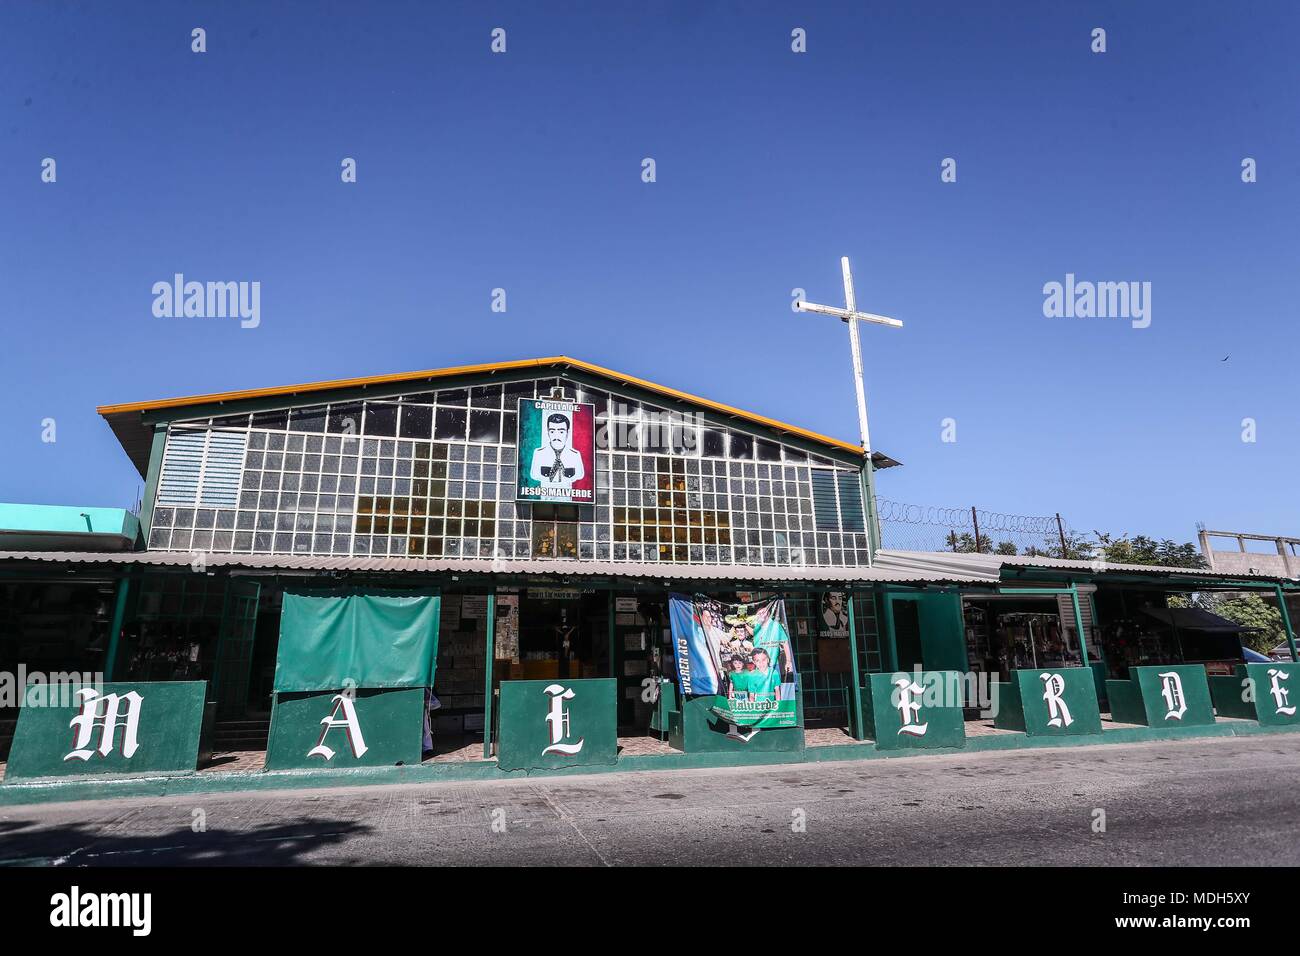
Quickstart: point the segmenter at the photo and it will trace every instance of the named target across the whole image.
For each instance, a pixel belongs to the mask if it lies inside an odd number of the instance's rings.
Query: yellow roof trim
[[[403,382],[565,365],[661,395],[699,405],[723,414],[736,417],[838,449],[862,455],[860,446],[737,408],[567,356],[541,358],[461,366],[442,369],[344,379],[284,386],[206,394],[151,401],[99,406],[95,411],[102,416],[176,408],[202,404],[219,403]]]

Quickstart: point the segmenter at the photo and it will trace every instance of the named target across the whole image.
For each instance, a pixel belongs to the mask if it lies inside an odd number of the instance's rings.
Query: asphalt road
[[[606,774],[599,776],[115,800],[0,808],[0,862],[66,866],[236,864],[629,865],[758,863],[904,865],[1300,865],[1300,734],[1219,739],[725,770]],[[1104,811],[1105,832],[1095,832],[1096,811]]]

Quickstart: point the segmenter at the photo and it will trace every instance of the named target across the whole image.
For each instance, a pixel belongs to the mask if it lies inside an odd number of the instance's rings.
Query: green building
[[[572,358],[556,357],[105,406],[99,410],[145,482],[139,514],[91,509],[0,506],[0,670],[94,672],[117,684],[204,682],[221,750],[270,748],[272,763],[296,766],[288,733],[326,727],[316,751],[336,753],[325,737],[358,707],[401,729],[391,741],[371,731],[359,762],[418,761],[424,695],[402,692],[431,684],[438,703],[429,726],[440,759],[498,756],[516,706],[551,706],[557,721],[570,713],[551,701],[574,682],[587,682],[610,716],[582,759],[612,758],[611,746],[657,749],[801,748],[814,729],[861,740],[880,723],[871,712],[871,675],[916,670],[959,675],[965,717],[978,720],[982,685],[1012,681],[1015,670],[1088,668],[1104,710],[1107,683],[1138,664],[1199,662],[1230,675],[1241,655],[1233,640],[1187,652],[1188,640],[1138,649],[1107,641],[1104,605],[1115,620],[1146,614],[1154,631],[1175,630],[1165,595],[1219,588],[1279,595],[1295,582],[1263,576],[988,555],[904,552],[882,549],[871,497],[875,473],[899,463],[855,445]],[[762,730],[753,743],[726,738],[705,708],[677,696],[669,599],[674,593],[739,603],[784,596],[803,723],[797,735]],[[356,671],[359,697],[346,692],[345,665]],[[569,760],[560,737],[549,760]],[[516,705],[525,683],[538,691]]]

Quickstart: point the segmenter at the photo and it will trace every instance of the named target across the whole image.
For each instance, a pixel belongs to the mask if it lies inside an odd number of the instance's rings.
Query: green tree
[[[1047,535],[1044,540],[1044,549],[1027,549],[1026,554],[1030,553],[1053,558],[1062,558],[1072,560],[1092,560],[1095,555],[1095,547],[1093,543],[1084,539],[1082,535],[1073,531],[1066,531],[1064,535],[1064,549],[1060,535]]]
[[[1286,639],[1279,610],[1259,596],[1253,594],[1231,598],[1217,602],[1212,612],[1239,625],[1259,629],[1242,635],[1243,643],[1260,652],[1266,654]]]
[[[1138,535],[1132,538],[1124,537],[1116,539],[1107,534],[1097,532],[1098,543],[1103,557],[1107,562],[1123,564],[1158,565],[1185,568],[1206,568],[1206,562],[1195,546],[1190,543],[1179,544],[1170,539],[1157,540],[1143,535]]]
[[[1100,531],[1095,533],[1102,558],[1113,564],[1163,564],[1167,567],[1206,567],[1205,559],[1193,544],[1181,544],[1167,537],[1161,540],[1143,535],[1114,537]]]
[[[948,550],[958,553],[993,553],[992,540],[985,534],[979,534],[978,549],[974,536],[968,532],[958,533],[954,531],[950,531],[946,539],[946,545]]]

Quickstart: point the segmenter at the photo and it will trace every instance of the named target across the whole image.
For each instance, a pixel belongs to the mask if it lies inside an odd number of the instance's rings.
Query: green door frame
[[[849,638],[851,659],[852,693],[851,711],[853,723],[853,737],[858,740],[864,740],[864,725],[862,709],[862,698],[855,613],[856,593],[849,589],[848,594]]]
[[[1281,585],[1277,583],[1275,587],[1281,618],[1292,657],[1293,662],[1300,660],[1297,656],[1297,649],[1294,632],[1285,599],[1285,594]]]
[[[218,712],[224,717],[236,712],[242,713],[246,705],[256,636],[257,617],[262,583],[256,578],[230,576],[225,579],[225,585],[222,601],[222,613],[218,626],[218,637],[213,656],[213,676],[208,689],[209,699],[218,703]],[[231,650],[232,640],[237,635],[240,639],[242,658],[233,663],[226,658]],[[232,684],[237,695],[242,691],[243,700],[234,703],[230,698]],[[241,589],[252,588],[251,593],[240,593]],[[251,600],[251,609],[245,607]]]
[[[881,633],[880,637],[883,669],[889,672],[898,671],[898,657],[892,603],[892,592],[888,586],[880,586],[877,592],[877,597],[879,605],[878,619],[881,623]]]
[[[120,636],[124,625],[128,602],[128,598],[132,583],[130,575],[125,575],[117,581],[115,604],[110,626],[109,639],[103,667],[103,678],[106,683],[113,681],[118,654],[120,650]]]
[[[616,592],[612,589],[607,592],[607,634],[609,669],[608,677],[619,678],[618,669],[616,665]]]
[[[483,758],[491,758],[492,740],[493,697],[493,676],[495,653],[495,619],[496,589],[494,585],[489,591],[487,599],[487,612],[485,647],[485,676]]]

